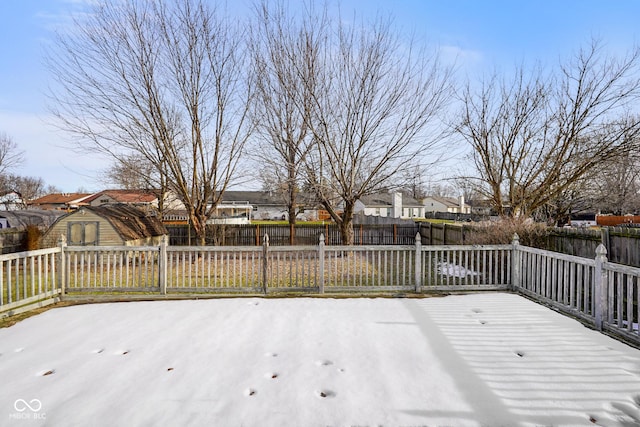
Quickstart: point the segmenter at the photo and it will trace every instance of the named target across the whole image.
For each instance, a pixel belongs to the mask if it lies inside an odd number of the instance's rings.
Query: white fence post
[[[522,286],[521,281],[521,262],[519,250],[519,237],[517,233],[514,233],[512,240],[511,266],[511,286],[513,290]]]
[[[66,291],[67,283],[67,278],[66,269],[67,267],[65,251],[67,244],[66,236],[63,234],[61,234],[58,243],[60,250],[59,280],[59,287],[61,291],[61,295],[65,295]]]
[[[603,269],[603,265],[607,260],[607,252],[606,248],[602,243],[596,249],[594,281],[594,308],[595,326],[597,330],[601,331],[603,324],[603,318],[606,314],[607,304],[606,298],[607,298],[606,286],[607,282],[607,272]]]
[[[159,280],[160,294],[166,295],[167,291],[167,276],[168,270],[167,266],[168,262],[167,257],[167,248],[169,243],[169,239],[167,235],[163,235],[161,239],[160,245],[158,265],[159,271]]]
[[[422,273],[422,249],[421,236],[418,231],[415,238],[415,270],[414,274],[415,286],[415,292],[421,292],[423,274]]]
[[[268,276],[268,257],[269,237],[266,232],[263,238],[263,248],[262,271],[263,291],[265,295],[267,294]]]
[[[319,239],[318,251],[319,269],[318,286],[319,284],[319,293],[322,294],[324,293],[324,272],[325,250],[325,237],[323,233],[321,233]]]

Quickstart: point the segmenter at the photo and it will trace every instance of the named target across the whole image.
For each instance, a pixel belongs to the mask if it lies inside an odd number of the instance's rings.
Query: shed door
[[[81,246],[98,245],[99,239],[99,222],[69,222],[68,229],[68,245]]]

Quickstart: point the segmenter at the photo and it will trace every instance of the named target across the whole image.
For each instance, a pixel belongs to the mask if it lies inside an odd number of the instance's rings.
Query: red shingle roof
[[[82,201],[92,195],[87,193],[54,193],[52,194],[46,195],[30,202],[30,204],[36,205],[49,204],[62,204]]]
[[[109,197],[117,203],[131,204],[138,203],[151,203],[157,200],[157,195],[152,192],[143,190],[106,190],[95,194],[85,200],[88,203],[105,196]]]

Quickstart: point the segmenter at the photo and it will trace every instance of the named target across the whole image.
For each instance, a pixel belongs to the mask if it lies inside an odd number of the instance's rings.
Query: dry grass
[[[478,245],[501,244],[511,244],[514,234],[518,235],[520,244],[533,247],[544,247],[548,233],[548,229],[546,225],[528,220],[503,218],[496,222],[490,222],[475,224],[465,235],[465,244]]]

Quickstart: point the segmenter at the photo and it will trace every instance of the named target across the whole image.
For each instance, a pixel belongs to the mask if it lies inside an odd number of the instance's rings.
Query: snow
[[[478,276],[479,274],[473,270],[467,269],[465,267],[451,263],[441,262],[438,266],[438,273],[447,276],[459,278],[464,278],[468,276]]]
[[[420,299],[347,299],[313,298],[271,299],[249,298],[97,304],[55,308],[0,331],[0,426],[77,426],[154,425],[181,426],[495,426],[578,425],[630,426],[640,424],[640,351],[586,328],[578,322],[514,294],[488,293]]]

